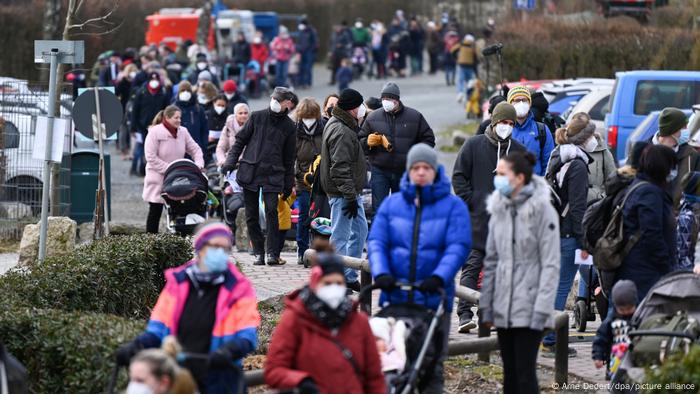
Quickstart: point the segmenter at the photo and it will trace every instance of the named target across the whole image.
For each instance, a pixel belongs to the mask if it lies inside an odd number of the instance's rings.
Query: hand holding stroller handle
[[[420,291],[420,286],[416,283],[413,284],[405,282],[396,282],[394,290],[413,291]],[[381,288],[374,282],[371,286],[367,286],[361,289],[359,296],[360,303],[365,300],[368,295],[371,295],[372,291],[376,290]],[[446,302],[446,291],[442,288],[437,288],[436,293],[440,295],[442,305]]]

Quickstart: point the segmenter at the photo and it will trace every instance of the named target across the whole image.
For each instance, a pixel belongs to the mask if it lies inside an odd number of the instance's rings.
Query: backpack
[[[308,171],[313,174],[312,179],[312,186],[310,196],[310,202],[309,213],[307,218],[307,222],[303,224],[305,227],[309,227],[311,222],[316,218],[321,217],[327,218],[330,217],[330,207],[328,197],[321,184],[320,175],[321,172],[318,167],[320,164],[319,155]]]
[[[554,115],[547,111],[542,118],[542,124],[546,125],[549,129],[550,133],[551,133],[553,138],[555,138],[555,134],[557,129],[561,128],[565,123],[564,119],[557,115]]]
[[[537,126],[538,134],[536,138],[535,139],[539,142],[540,150],[540,156],[544,150],[547,138],[545,124],[540,122],[535,121],[535,122]]]
[[[581,160],[587,167],[588,165],[581,157],[577,157],[566,163],[559,161],[548,171],[545,177],[548,182],[548,184],[551,194],[551,203],[557,211],[562,219],[568,215],[569,209],[569,204],[568,199],[565,204],[563,198],[561,198],[563,190],[563,185],[560,185],[557,178],[557,175],[561,170],[563,166],[576,160]]]
[[[599,270],[606,271],[616,271],[620,266],[624,258],[635,245],[641,236],[641,229],[631,236],[626,241],[624,236],[623,213],[624,206],[629,196],[638,188],[650,182],[645,181],[640,182],[628,188],[622,201],[619,205],[615,206],[609,221],[601,237],[595,241],[593,252],[594,263]]]
[[[690,347],[700,335],[700,325],[696,319],[687,315],[687,311],[679,311],[674,314],[653,314],[642,321],[638,329],[631,333],[632,347],[631,358],[636,367],[658,365],[671,355],[680,352],[687,353]],[[661,335],[667,333],[681,334],[679,336]]]

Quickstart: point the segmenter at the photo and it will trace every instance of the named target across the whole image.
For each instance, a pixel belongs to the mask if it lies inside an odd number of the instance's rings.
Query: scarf
[[[589,163],[589,156],[578,146],[571,144],[564,144],[559,146],[559,156],[561,163],[564,163],[559,171],[556,175],[557,181],[559,185],[562,185],[566,174],[572,161],[577,158],[581,158],[585,163]]]
[[[178,129],[172,125],[164,118],[163,119],[162,124],[169,132],[173,137],[173,138],[177,138],[177,133]]]
[[[497,146],[497,163],[500,159],[501,155],[501,144],[507,143],[506,151],[504,156],[507,156],[511,147],[512,138],[508,136],[507,140],[503,140],[499,138],[494,129],[492,125],[489,125],[486,129],[484,134],[485,134],[489,142],[496,146]],[[497,171],[494,169],[493,174]]]
[[[193,283],[195,287],[199,290],[201,284],[217,285],[224,282],[224,272],[206,272],[202,271],[197,263],[195,263],[186,268],[186,273]]]
[[[320,322],[332,330],[338,329],[345,321],[352,310],[352,302],[348,297],[339,305],[337,309],[332,309],[315,295],[307,285],[301,291],[299,296],[306,309]]]

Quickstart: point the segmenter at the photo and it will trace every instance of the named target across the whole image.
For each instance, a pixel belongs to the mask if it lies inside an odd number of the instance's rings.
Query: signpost
[[[84,45],[83,41],[69,41],[35,40],[34,53],[35,63],[50,63],[50,68],[47,127],[44,160],[41,218],[40,225],[39,261],[43,262],[46,256],[46,247],[48,224],[48,210],[50,186],[50,171],[55,111],[56,111],[56,90],[57,68],[58,64],[82,64],[84,61]]]
[[[105,191],[106,183],[106,177],[104,161],[104,140],[116,133],[122,123],[123,111],[120,101],[114,94],[106,89],[95,87],[78,96],[73,107],[73,115],[77,131],[88,138],[92,138],[98,142],[99,155],[98,188],[96,194],[94,229],[94,237],[99,238],[109,235],[109,212],[107,204],[107,195]]]

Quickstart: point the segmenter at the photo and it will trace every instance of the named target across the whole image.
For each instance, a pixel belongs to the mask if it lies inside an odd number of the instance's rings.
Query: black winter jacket
[[[592,359],[595,360],[609,361],[610,357],[611,349],[614,344],[625,342],[629,344],[629,338],[628,334],[631,328],[630,320],[632,316],[621,316],[614,310],[601,324],[597,330],[595,337],[592,344]]]
[[[317,155],[321,154],[322,135],[326,121],[321,118],[313,125],[313,132],[311,135],[306,132],[305,126],[302,121],[297,122],[296,153],[295,178],[297,190],[302,190],[311,191],[311,187],[304,184],[304,176],[309,170],[309,168],[313,163]]]
[[[231,113],[226,110],[219,115],[215,110],[213,106],[206,111],[207,122],[207,126],[209,131],[221,131],[224,127],[226,123],[226,120]]]
[[[261,187],[264,192],[291,193],[294,182],[295,140],[295,126],[292,120],[287,116],[287,112],[274,113],[269,108],[253,112],[243,128],[237,133],[235,142],[228,154],[223,169],[231,169],[238,165],[237,180],[241,187],[253,191],[258,191]],[[244,153],[239,162],[240,153]]]
[[[516,141],[511,139],[501,142],[500,151],[497,142],[496,144],[484,134],[467,139],[458,153],[453,170],[452,181],[454,192],[468,205],[471,219],[472,231],[472,249],[484,251],[488,232],[489,215],[486,209],[486,199],[494,190],[493,180],[496,166],[499,158],[509,153],[518,151],[525,152],[525,147]]]
[[[388,113],[382,109],[374,111],[367,116],[360,132],[360,137],[362,146],[368,156],[371,165],[380,169],[401,174],[405,171],[407,154],[411,147],[418,143],[425,143],[433,147],[435,146],[435,137],[433,131],[421,113],[414,109],[400,105],[398,112]],[[389,152],[380,146],[370,148],[367,144],[367,137],[375,132],[385,135],[392,145],[393,150]]]
[[[362,192],[367,180],[367,171],[364,153],[358,137],[359,128],[357,122],[352,116],[342,109],[335,107],[332,113],[333,115],[324,128],[322,140],[320,170],[321,183],[328,197],[343,197],[347,199],[353,199]]]
[[[132,126],[136,132],[142,133],[144,136],[144,141],[148,129],[157,113],[165,108],[170,103],[163,89],[161,89],[154,95],[149,92],[146,86],[143,86],[136,95],[134,100],[132,112]]]

